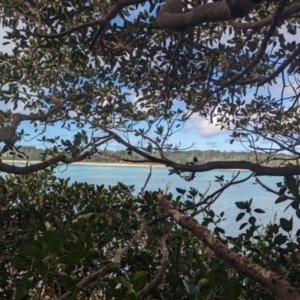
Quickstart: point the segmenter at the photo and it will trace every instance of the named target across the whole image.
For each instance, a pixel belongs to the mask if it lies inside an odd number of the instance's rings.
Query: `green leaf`
[[[298,200],[293,200],[295,201],[292,201],[290,205],[291,205],[292,208],[296,210],[299,208],[299,204],[300,204]]]
[[[121,284],[129,290],[127,291],[131,291],[131,284],[129,280],[127,280],[124,276],[120,276],[118,277]]]
[[[293,196],[297,198],[299,194],[299,187],[297,182],[294,176],[285,176],[285,182],[289,190]]]
[[[127,296],[123,299],[126,300],[137,300],[136,296],[135,295],[131,293],[132,294],[125,295]]]
[[[235,202],[235,205],[240,209],[248,209],[249,206],[248,206],[246,202]]]
[[[219,182],[225,181],[224,180],[224,175],[220,175],[222,176],[215,176],[217,180],[214,181]]]
[[[28,295],[30,287],[30,283],[27,278],[23,277],[17,288],[15,298],[15,300],[21,300],[24,296]]]
[[[284,195],[287,189],[287,187],[282,187],[284,188],[281,188],[279,192],[279,196],[280,196]]]
[[[70,264],[78,263],[84,258],[90,254],[91,253],[87,250],[82,251],[74,250],[63,257],[59,260],[61,263]]]
[[[224,229],[219,227],[215,227],[214,230],[215,234],[222,233],[220,234],[225,234],[225,230]]]
[[[254,209],[254,212],[259,213],[265,213],[265,211],[261,209],[257,208],[258,209]]]
[[[212,219],[213,218],[215,217],[215,214],[213,210],[208,210],[210,211],[207,211],[208,217],[209,215]]]
[[[49,252],[50,253],[56,253],[60,247],[60,243],[59,239],[55,233],[56,232],[50,231],[46,231],[43,238],[44,243],[46,247],[45,250]]]
[[[134,275],[133,279],[134,281],[140,278],[148,275],[150,273],[147,271],[139,271]]]
[[[133,289],[135,292],[139,292],[147,283],[147,276],[145,273],[144,275],[138,278],[134,279],[133,288]],[[143,272],[145,271],[140,271]],[[149,272],[144,272],[147,273]]]
[[[293,216],[288,222],[288,220],[284,218],[280,218],[280,224],[283,230],[285,230],[287,232],[291,231],[293,227]]]
[[[244,223],[240,225],[239,230],[243,229],[247,224],[248,226],[248,223]]]
[[[248,221],[249,223],[253,225],[254,223],[255,225],[256,219],[256,218],[252,216],[251,216]]]
[[[239,297],[241,294],[241,285],[236,278],[231,278],[229,285],[229,287],[228,300],[234,300],[239,299]]]
[[[70,291],[74,290],[76,286],[76,282],[70,277],[66,275],[59,275],[59,279],[60,279],[59,283],[68,290]]]
[[[287,196],[283,195],[278,198],[277,199],[275,202],[275,204],[283,202],[289,199]]]
[[[24,247],[20,249],[19,250],[19,254],[26,255],[31,256],[29,257],[42,258],[44,256],[42,252],[37,248],[33,246],[27,246],[25,247]]]
[[[236,218],[236,222],[237,222],[243,218],[245,214],[245,212],[241,212],[241,214],[240,212]]]
[[[279,245],[283,244],[287,241],[287,237],[280,233],[281,234],[278,234],[275,238],[275,242]]]
[[[184,195],[186,192],[186,190],[180,188],[176,188],[176,191],[180,194]]]

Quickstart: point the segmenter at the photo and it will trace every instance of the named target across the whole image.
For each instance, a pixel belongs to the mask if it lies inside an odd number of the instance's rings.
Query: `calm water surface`
[[[213,210],[217,213],[224,211],[226,219],[222,225],[230,231],[237,232],[240,224],[246,221],[246,217],[236,224],[235,219],[239,211],[234,203],[237,201],[243,201],[253,199],[252,208],[260,208],[265,210],[266,214],[254,214],[258,220],[260,220],[262,224],[266,224],[274,219],[274,216],[277,211],[277,219],[282,216],[288,219],[294,214],[294,210],[290,208],[282,214],[289,201],[274,205],[274,203],[277,197],[255,183],[255,178],[251,179],[240,184],[234,185],[227,189],[213,205]],[[71,165],[67,166],[60,166],[56,172],[57,177],[65,178],[70,177],[72,182],[86,182],[93,184],[109,186],[110,185],[115,185],[119,182],[129,185],[134,185],[136,193],[140,192],[145,183],[150,170],[149,167],[124,166],[88,165]],[[163,168],[153,167],[151,176],[146,189],[155,191],[159,189],[164,190],[169,187],[168,191],[177,196],[176,187],[188,190],[192,187],[203,193],[210,186],[209,194],[221,187],[214,177],[224,175],[224,180],[230,180],[237,171],[231,170],[218,170],[202,173],[198,173],[193,181],[187,182],[182,179],[177,175],[169,175],[169,168]],[[270,177],[264,176],[259,178],[264,184],[277,191],[276,183],[283,180],[281,177]],[[239,179],[245,178],[250,174],[249,171],[240,171]],[[294,216],[294,225],[299,224],[296,216]]]

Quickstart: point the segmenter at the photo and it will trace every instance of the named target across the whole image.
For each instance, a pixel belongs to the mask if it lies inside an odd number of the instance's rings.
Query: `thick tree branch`
[[[14,165],[4,164],[6,163],[0,163],[0,171],[7,173],[22,175],[28,174],[42,170],[43,170],[53,165],[55,165],[61,162],[65,164],[70,164],[75,162],[79,162],[90,156],[92,153],[92,151],[87,151],[79,155],[71,158],[66,155],[58,155],[45,161],[31,165],[23,167],[19,167]]]
[[[152,162],[163,164],[176,170],[184,172],[204,172],[216,169],[243,169],[248,170],[253,172],[255,176],[262,176],[266,175],[275,176],[300,175],[300,166],[294,165],[290,165],[282,167],[272,167],[264,166],[254,163],[246,161],[213,161],[198,165],[179,164],[169,160],[165,160],[160,158],[154,157],[147,153],[139,149],[131,144],[127,142],[114,132],[105,127],[98,124],[101,129],[112,136],[114,140],[123,145],[129,150],[133,151],[140,155],[149,161]],[[95,123],[94,126],[98,126]]]
[[[243,17],[261,4],[266,0],[257,1],[247,0],[242,1],[240,0],[229,0],[199,5],[191,11],[186,12],[182,12],[181,3],[177,0],[169,0],[160,10],[157,15],[155,22],[158,27],[164,29],[168,29],[174,31],[184,31],[206,22],[211,22],[226,21],[232,18]]]
[[[206,228],[202,226],[193,218],[188,216],[184,216],[171,205],[166,196],[160,194],[158,196],[158,200],[168,215],[182,227],[190,231],[201,241],[208,247],[218,256],[230,266],[234,268],[242,274],[269,289],[274,294],[281,299],[290,300],[300,300],[300,296],[293,287],[291,287],[287,281],[283,279],[275,272],[268,270],[240,255],[231,250],[212,235]]]

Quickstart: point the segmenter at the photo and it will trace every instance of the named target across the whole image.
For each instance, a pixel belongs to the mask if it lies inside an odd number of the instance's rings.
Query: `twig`
[[[141,195],[144,196],[144,191],[147,185],[152,174],[152,165],[150,165],[150,168],[149,173],[147,177],[144,185],[141,189]]]

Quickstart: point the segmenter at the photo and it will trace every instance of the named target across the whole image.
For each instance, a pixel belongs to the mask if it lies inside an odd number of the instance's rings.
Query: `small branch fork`
[[[288,0],[281,0],[273,17],[272,16],[272,21],[269,29],[264,38],[262,42],[259,50],[255,56],[251,61],[244,69],[244,70],[235,76],[231,80],[227,82],[217,89],[214,93],[218,93],[224,89],[225,88],[233,84],[240,79],[250,71],[261,59],[267,48],[269,41],[277,27],[277,25],[279,22],[284,9],[287,4]]]
[[[17,113],[13,115],[12,123],[8,126],[0,128],[0,142],[4,142],[7,145],[13,146],[15,143],[19,138],[16,134],[16,131],[18,127],[22,121],[39,121],[46,122],[48,119],[50,117],[60,109],[62,108],[62,106],[75,94],[72,94],[67,98],[63,100],[61,99],[57,99],[53,96],[58,104],[51,109],[46,114],[42,115],[32,114],[34,115],[28,115]]]
[[[112,20],[121,12],[123,8],[131,5],[135,5],[147,2],[146,0],[119,0],[112,6],[107,14],[101,18],[100,19],[89,22],[75,26],[73,26],[66,30],[60,33],[56,34],[49,34],[35,33],[26,31],[27,33],[32,35],[35,36],[43,38],[49,38],[51,39],[63,37],[84,28],[86,28],[98,25],[101,26],[95,34],[92,40],[90,45],[90,49],[93,49],[92,48],[101,35],[104,34],[106,28],[108,23]]]
[[[288,282],[280,277],[279,275],[256,264],[231,250],[212,235],[206,228],[202,226],[192,217],[181,214],[170,202],[164,194],[158,194],[158,201],[168,215],[177,223],[182,227],[190,231],[201,241],[208,247],[218,256],[230,266],[234,268],[242,274],[267,288],[280,299],[291,300],[300,300],[300,296],[294,288],[290,286]]]
[[[58,300],[62,300],[66,299],[72,295],[76,295],[83,289],[89,285],[94,282],[99,278],[111,273],[115,273],[119,271],[120,270],[121,262],[122,255],[128,251],[136,241],[140,239],[143,234],[146,230],[148,226],[144,223],[143,223],[140,229],[131,239],[124,247],[116,251],[114,259],[114,264],[111,266],[106,268],[106,267],[100,269],[100,270],[90,274],[85,277],[79,282],[78,282],[74,291],[73,292],[69,291],[65,293],[65,294],[58,298]]]

